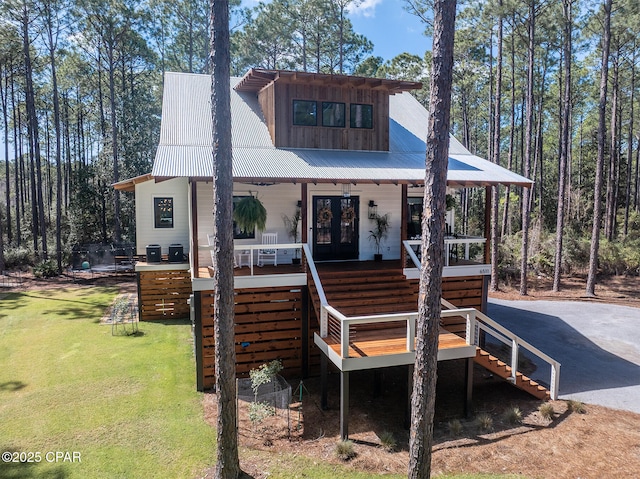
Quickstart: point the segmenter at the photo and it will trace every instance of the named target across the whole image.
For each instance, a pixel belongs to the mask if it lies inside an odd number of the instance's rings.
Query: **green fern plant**
[[[244,233],[253,232],[256,228],[260,231],[264,231],[266,227],[267,212],[266,209],[258,197],[250,193],[250,196],[243,197],[235,206],[233,214],[233,218],[237,226]]]

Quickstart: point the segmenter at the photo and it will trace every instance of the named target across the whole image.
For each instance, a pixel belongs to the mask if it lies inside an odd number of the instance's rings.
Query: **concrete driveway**
[[[599,303],[560,301],[513,301],[490,299],[488,307],[488,316],[561,363],[559,398],[564,399],[574,399],[593,404],[640,413],[640,309]]]

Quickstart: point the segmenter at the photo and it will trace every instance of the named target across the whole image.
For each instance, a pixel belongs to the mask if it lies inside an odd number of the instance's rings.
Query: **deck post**
[[[474,362],[473,358],[467,358],[465,368],[465,405],[464,409],[465,417],[470,418],[472,414],[472,401],[473,379],[473,374]]]
[[[342,440],[348,440],[348,428],[349,406],[349,371],[341,371],[341,381],[340,414],[340,434]]]
[[[382,370],[380,369],[374,369],[373,372],[373,397],[376,398],[380,397],[382,394]]]
[[[327,381],[328,363],[327,356],[323,353],[321,353],[321,410],[328,410],[327,391]]]
[[[301,365],[303,378],[307,378],[309,374],[309,357],[310,353],[309,342],[309,301],[310,301],[308,289],[307,287],[303,287],[301,292],[302,302],[302,308],[301,312],[302,320],[302,334],[301,343],[302,349],[302,358]]]
[[[411,405],[412,399],[413,385],[414,365],[410,363],[407,368],[407,388],[405,405],[404,424],[405,429],[410,429],[411,423]]]

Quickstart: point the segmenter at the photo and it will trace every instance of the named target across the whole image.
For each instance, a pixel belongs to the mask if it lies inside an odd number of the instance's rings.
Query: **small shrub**
[[[33,271],[34,276],[38,278],[49,278],[53,277],[58,276],[58,272],[57,265],[56,261],[50,259],[42,262],[34,266]]]
[[[353,442],[349,440],[340,440],[336,445],[335,451],[336,455],[340,460],[344,461],[348,461],[354,458],[356,454],[355,451]]]
[[[574,400],[571,400],[567,401],[567,403],[568,411],[580,414],[586,414],[586,409],[585,404],[580,401]]]
[[[516,406],[507,409],[504,413],[504,420],[510,424],[520,424],[522,421],[522,411]]]
[[[555,411],[552,404],[548,403],[545,403],[540,406],[538,410],[541,415],[544,419],[551,420],[553,420],[555,416]]]
[[[456,419],[449,421],[447,425],[449,431],[452,436],[458,436],[462,433],[463,429],[462,423],[459,419]]]
[[[479,429],[483,431],[491,431],[493,428],[493,421],[492,416],[486,413],[484,413],[479,415],[476,418],[476,422]]]
[[[393,434],[389,431],[383,431],[379,436],[380,443],[383,449],[389,452],[394,451],[397,445],[397,442]]]
[[[5,249],[4,253],[5,265],[6,269],[19,269],[24,270],[28,266],[32,266],[34,263],[33,256],[32,252],[28,249],[24,247],[10,247]]]
[[[255,427],[263,421],[268,417],[275,415],[275,408],[266,402],[253,402],[249,404],[249,410],[248,414],[250,420]]]
[[[270,383],[283,368],[282,364],[280,360],[274,360],[269,363],[263,364],[258,368],[250,370],[250,377],[253,391],[256,396],[261,385]]]

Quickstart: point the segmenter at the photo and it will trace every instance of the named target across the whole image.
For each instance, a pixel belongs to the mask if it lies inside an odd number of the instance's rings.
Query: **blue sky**
[[[405,0],[363,0],[356,6],[351,8],[349,16],[356,32],[365,35],[374,45],[373,55],[382,57],[386,61],[404,52],[415,54],[422,57],[431,44],[429,39],[423,35],[424,25],[417,17],[404,10]],[[243,0],[243,5],[253,7],[262,0]]]
[[[364,0],[361,4],[350,12],[349,16],[356,32],[365,35],[374,45],[373,55],[380,56],[385,60],[389,60],[401,53],[406,52],[423,57],[425,52],[430,46],[430,39],[424,36],[424,25],[417,17],[407,12],[404,8],[404,0]]]

